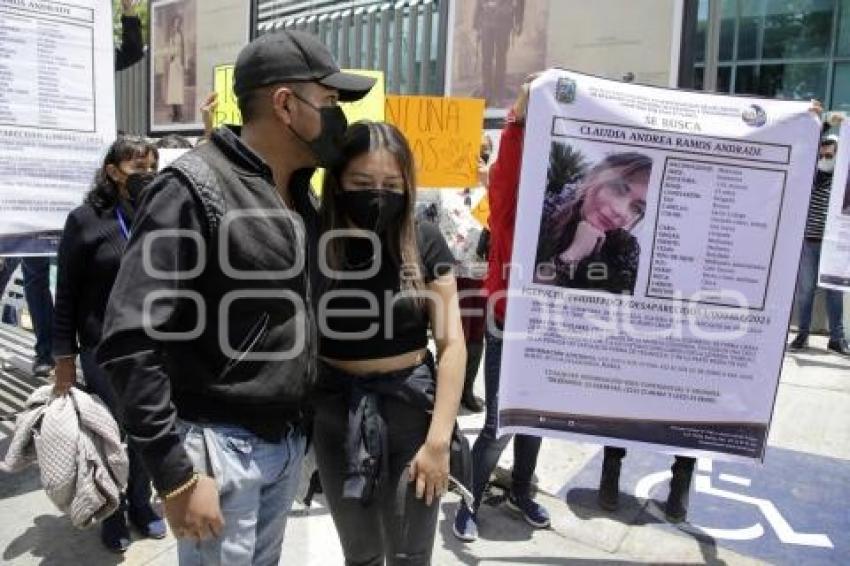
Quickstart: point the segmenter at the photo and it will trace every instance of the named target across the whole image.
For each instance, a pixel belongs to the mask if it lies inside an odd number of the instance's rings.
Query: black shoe
[[[116,553],[122,553],[126,552],[130,545],[130,532],[126,520],[124,511],[120,509],[104,520],[101,529],[101,539],[105,547],[109,550]]]
[[[50,374],[54,367],[55,366],[51,363],[43,361],[36,361],[33,366],[32,370],[33,376],[42,378],[46,378],[50,376]]]
[[[848,346],[847,340],[842,338],[837,340],[830,340],[828,343],[827,349],[840,355],[845,356],[850,356],[850,346]]]
[[[787,349],[790,351],[796,351],[803,350],[808,348],[808,339],[809,335],[808,332],[800,332],[795,338],[788,346]]]
[[[693,473],[694,460],[678,457],[672,468],[673,475],[670,481],[670,492],[665,507],[665,516],[670,522],[677,523],[684,521],[686,519],[688,510],[690,486]]]
[[[616,511],[619,505],[619,480],[622,458],[614,457],[606,457],[603,462],[603,465],[598,494],[598,503],[601,508],[607,511],[612,512]]]
[[[473,413],[479,413],[483,411],[484,407],[483,401],[479,398],[470,393],[464,393],[461,400],[461,404],[468,410]]]

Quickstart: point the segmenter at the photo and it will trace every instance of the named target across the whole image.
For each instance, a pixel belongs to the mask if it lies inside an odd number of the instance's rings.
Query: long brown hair
[[[548,219],[544,219],[545,230],[549,237],[543,237],[543,228],[541,228],[541,234],[537,257],[538,262],[551,260],[554,256],[563,251],[563,246],[571,240],[576,227],[581,219],[581,213],[585,198],[591,192],[599,189],[597,185],[592,182],[598,175],[607,170],[614,169],[620,169],[619,176],[624,179],[632,179],[640,175],[649,176],[652,168],[652,160],[646,155],[635,152],[609,154],[593,167],[579,184],[574,196],[558,207]],[[629,232],[641,220],[641,216],[625,229]]]
[[[403,267],[405,272],[401,280],[401,291],[420,292],[424,287],[414,219],[414,208],[416,197],[415,162],[412,152],[402,133],[393,125],[381,122],[361,121],[351,125],[346,132],[341,150],[341,158],[335,166],[328,170],[323,182],[321,214],[323,231],[350,227],[347,216],[342,208],[340,196],[343,190],[341,180],[344,172],[353,160],[364,154],[385,149],[395,158],[401,172],[405,197],[405,209],[400,221],[389,226],[384,234],[379,235],[390,259],[400,271]],[[345,266],[345,247],[342,238],[334,238],[328,242],[327,255],[329,268],[341,271]]]

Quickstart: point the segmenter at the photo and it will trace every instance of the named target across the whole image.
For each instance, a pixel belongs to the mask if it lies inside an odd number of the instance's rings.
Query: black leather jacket
[[[175,419],[238,425],[269,441],[278,440],[292,424],[300,423],[316,376],[316,337],[309,271],[314,262],[318,218],[308,192],[310,171],[297,172],[290,185],[298,213],[287,209],[274,186],[270,169],[228,127],[215,131],[212,142],[193,150],[159,175],[145,192],[109,303],[97,359],[111,377],[120,398],[124,427],[142,454],[158,489],[165,492],[189,478],[193,470],[174,427]]]

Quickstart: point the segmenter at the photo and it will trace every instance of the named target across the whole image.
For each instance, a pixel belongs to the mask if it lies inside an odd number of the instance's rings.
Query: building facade
[[[716,8],[719,39],[715,55],[716,91],[721,92],[793,99],[819,99],[827,109],[850,111],[850,0],[698,0],[697,16],[688,32],[693,36],[694,61],[691,79],[695,88],[701,89],[706,83],[706,67],[712,67],[712,53],[706,53],[712,2],[717,2]]]
[[[644,0],[626,3],[621,0],[600,0],[590,3],[579,0],[251,0],[253,9],[252,35],[256,36],[282,29],[301,29],[317,34],[326,43],[342,67],[382,70],[389,93],[470,96],[486,98],[491,109],[507,107],[524,75],[533,70],[557,66],[614,78],[632,77],[636,82],[759,96],[822,100],[827,109],[850,110],[850,0]],[[116,75],[119,130],[139,134],[148,134],[146,61]]]

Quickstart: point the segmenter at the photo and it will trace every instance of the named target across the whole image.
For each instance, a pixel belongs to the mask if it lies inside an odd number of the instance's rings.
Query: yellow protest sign
[[[385,109],[385,94],[384,75],[382,71],[351,69],[344,69],[344,72],[357,74],[374,78],[376,79],[376,83],[367,95],[359,101],[340,104],[349,124],[362,120],[383,121]],[[317,194],[321,193],[324,170],[319,168],[311,179],[311,185]]]
[[[386,99],[386,120],[399,128],[408,140],[415,157],[417,169],[417,184],[421,187],[473,187],[478,185],[477,171],[483,123],[484,99],[448,97],[402,96],[389,95]]]
[[[489,229],[489,217],[490,213],[489,202],[489,198],[486,193],[473,208],[471,212],[473,217],[485,228]]]
[[[367,95],[359,101],[339,104],[345,114],[349,124],[362,120],[383,121],[385,114],[385,94],[384,75],[382,71],[351,69],[343,69],[344,72],[375,78],[376,83]]]
[[[213,83],[218,102],[213,117],[213,126],[218,127],[225,123],[229,124],[240,125],[242,122],[241,115],[239,111],[236,98],[233,92],[233,65],[219,65],[214,68],[214,79]]]

